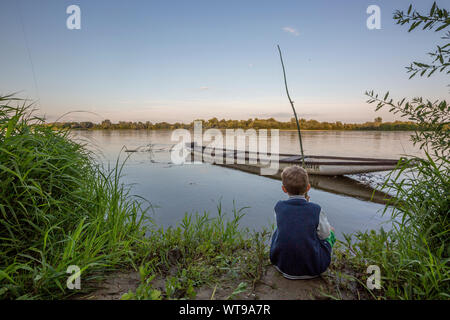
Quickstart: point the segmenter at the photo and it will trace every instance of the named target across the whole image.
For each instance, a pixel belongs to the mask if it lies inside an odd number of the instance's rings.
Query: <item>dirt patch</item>
[[[128,272],[114,273],[108,276],[103,282],[99,283],[93,283],[87,284],[96,288],[93,293],[87,294],[80,294],[72,298],[78,300],[119,300],[123,294],[129,292],[129,290],[134,292],[140,283],[140,276],[138,272],[134,271],[130,271]]]
[[[265,270],[264,274],[260,281],[255,285],[254,289],[250,288],[244,292],[233,297],[233,299],[254,300],[305,300],[326,299],[328,298],[322,294],[332,292],[333,286],[330,281],[323,277],[305,280],[290,280],[285,278],[272,266],[268,266]],[[230,283],[226,283],[219,288],[212,288],[202,287],[197,292],[196,299],[211,299],[220,300],[227,299],[237,287],[240,281],[234,281]],[[352,295],[347,292],[341,297],[345,299],[353,299]]]
[[[196,300],[208,300],[212,299],[217,300],[233,299],[252,300],[304,300],[327,299],[323,294],[333,292],[333,285],[326,276],[305,280],[290,280],[285,278],[272,266],[268,266],[265,270],[263,277],[257,282],[253,288],[247,283],[246,291],[235,294],[239,284],[244,281],[239,279],[229,280],[225,278],[218,285],[206,286],[196,289]],[[74,299],[91,300],[119,300],[123,294],[130,290],[134,292],[140,283],[140,277],[138,272],[134,271],[111,274],[105,281],[97,285],[98,288],[92,293],[85,295],[79,295]],[[165,288],[165,277],[158,276],[152,282],[152,287],[164,292]],[[357,298],[348,289],[340,292],[342,299],[353,299]]]
[[[320,290],[325,290],[328,284],[322,277],[305,280],[290,280],[285,278],[272,266],[268,267],[264,276],[255,288],[255,294],[259,299],[292,300],[308,300],[315,299],[321,296],[320,294]]]

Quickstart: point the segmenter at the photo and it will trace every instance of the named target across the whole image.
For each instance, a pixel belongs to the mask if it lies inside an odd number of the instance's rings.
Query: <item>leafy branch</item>
[[[406,24],[410,25],[408,32],[412,31],[420,25],[422,25],[422,30],[434,30],[437,32],[447,28],[450,24],[450,18],[448,10],[439,8],[434,2],[428,14],[422,14],[417,11],[410,5],[407,12],[397,10],[394,14],[394,20],[397,20],[397,24],[403,25]],[[406,68],[408,73],[411,73],[410,79],[411,78],[418,74],[423,77],[428,71],[427,77],[430,77],[435,71],[444,72],[450,65],[450,42],[448,42],[442,46],[437,45],[437,49],[433,52],[428,53],[433,59],[431,63],[413,62]],[[445,40],[450,40],[450,31],[446,31],[448,32],[441,38]],[[449,74],[450,70],[445,72]]]
[[[419,144],[420,148],[426,151],[430,148],[434,151],[435,155],[444,158],[449,155],[450,145],[450,106],[445,100],[441,101],[435,101],[425,100],[421,97],[414,98],[410,101],[405,101],[406,97],[394,104],[393,99],[389,99],[389,91],[382,97],[372,91],[364,93],[369,97],[367,103],[377,103],[376,110],[377,111],[384,107],[389,108],[389,112],[400,115],[416,123],[417,127],[415,134],[411,137],[414,144]],[[449,12],[445,9],[441,9],[434,2],[428,14],[422,14],[417,11],[410,5],[407,12],[397,10],[394,14],[394,18],[399,25],[410,24],[409,33],[423,23],[422,29],[440,31],[450,26],[450,21]],[[411,74],[410,78],[414,77],[418,72],[422,76],[428,72],[428,77],[432,75],[435,71],[450,73],[450,70],[445,71],[450,65],[450,41],[443,46],[437,46],[437,51],[428,54],[434,59],[431,64],[416,62],[411,63],[407,70]],[[450,33],[448,30],[443,39],[450,40]]]
[[[421,149],[428,149],[428,147],[434,150],[437,155],[438,151],[442,155],[448,155],[450,148],[450,105],[445,100],[441,101],[426,101],[421,97],[414,98],[407,102],[405,97],[401,101],[394,103],[393,99],[389,99],[389,91],[382,97],[372,91],[365,91],[368,98],[367,103],[378,103],[375,110],[377,111],[385,107],[389,108],[389,112],[400,115],[407,118],[412,121],[416,122],[418,126],[414,136],[412,136],[412,140],[416,145],[418,142]]]

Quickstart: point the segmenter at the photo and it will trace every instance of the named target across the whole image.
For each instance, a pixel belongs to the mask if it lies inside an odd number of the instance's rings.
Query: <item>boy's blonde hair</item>
[[[307,192],[307,188],[309,184],[309,179],[306,170],[299,166],[295,165],[296,166],[291,166],[284,169],[281,174],[281,177],[283,185],[290,195],[302,195]]]

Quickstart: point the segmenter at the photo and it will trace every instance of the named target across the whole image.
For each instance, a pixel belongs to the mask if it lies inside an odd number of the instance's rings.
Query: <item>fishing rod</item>
[[[300,128],[300,126],[297,115],[294,105],[294,103],[291,99],[289,93],[287,84],[285,68],[284,64],[280,47],[277,44],[277,47],[279,52],[282,68],[283,70],[284,80],[287,96],[292,108],[295,117],[297,128],[299,140],[300,148],[302,159],[302,167],[305,167],[304,153],[303,149],[301,133]]]

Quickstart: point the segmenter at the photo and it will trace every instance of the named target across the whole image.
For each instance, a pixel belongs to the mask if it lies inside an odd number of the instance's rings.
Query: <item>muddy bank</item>
[[[318,278],[306,280],[290,280],[286,279],[272,266],[267,266],[261,279],[254,284],[246,283],[246,289],[242,292],[236,294],[236,290],[242,282],[238,279],[230,280],[223,278],[215,285],[204,285],[196,290],[195,300],[226,300],[230,299],[245,300],[319,300],[330,299],[333,297],[348,300],[361,299],[362,297],[355,287],[348,287],[340,290],[340,297],[335,296],[336,284],[330,271],[328,271]],[[138,287],[141,283],[139,273],[135,271],[114,273],[108,276],[103,282],[89,285],[96,287],[92,293],[76,295],[73,299],[78,300],[120,300],[123,295],[131,291],[135,292]],[[151,281],[151,287],[164,293],[166,278],[160,276]]]

